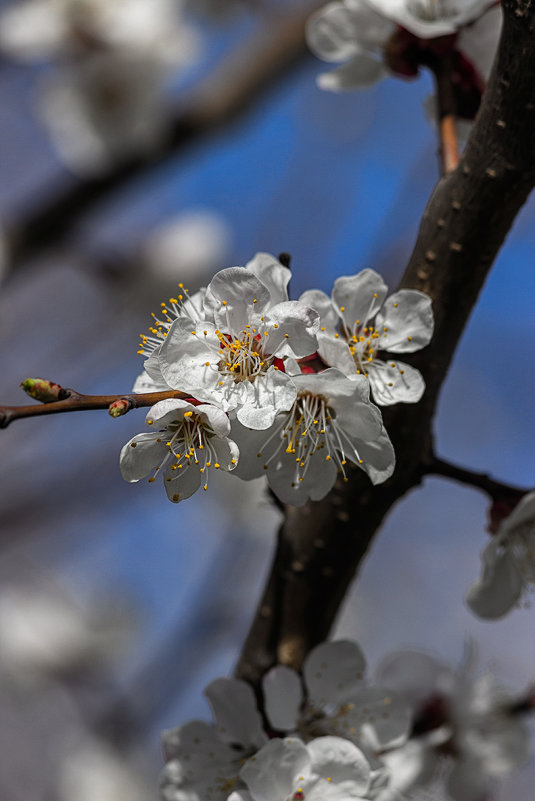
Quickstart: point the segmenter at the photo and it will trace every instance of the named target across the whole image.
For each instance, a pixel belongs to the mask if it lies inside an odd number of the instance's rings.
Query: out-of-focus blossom
[[[407,704],[399,701],[389,690],[371,684],[365,680],[366,661],[357,643],[341,640],[321,644],[312,650],[304,662],[303,673],[306,690],[304,695],[300,679],[296,672],[285,666],[277,666],[267,673],[263,680],[266,715],[276,731],[295,732],[306,741],[321,735],[337,735],[353,741],[358,745],[376,751],[400,746],[407,739],[412,715]]]
[[[6,587],[0,595],[0,638],[1,644],[0,659],[4,669],[15,681],[37,680],[42,676],[98,668],[118,657],[125,647],[132,629],[132,622],[121,618],[118,610],[114,611],[113,605],[82,607],[65,591],[61,590],[55,585],[43,581],[42,585]]]
[[[292,380],[297,392],[297,397],[289,412],[277,416],[272,427],[266,431],[253,431],[237,423],[233,425],[232,434],[240,447],[241,457],[236,475],[244,479],[254,478],[265,473],[272,490],[283,502],[301,506],[309,499],[318,500],[324,497],[333,486],[339,472],[345,476],[345,467],[348,461],[363,469],[375,484],[385,481],[393,472],[395,461],[393,447],[383,426],[380,411],[369,401],[369,384],[363,375],[349,378],[333,367],[316,374],[293,375]]]
[[[163,281],[178,280],[185,280],[199,284],[214,272],[215,265],[225,263],[231,247],[231,232],[224,218],[215,212],[208,210],[193,210],[184,212],[161,225],[152,232],[143,247],[143,259],[148,270],[154,276]]]
[[[152,471],[150,482],[155,481],[157,475],[161,473],[169,500],[176,503],[188,498],[202,486],[207,490],[209,469],[233,470],[238,461],[239,453],[237,446],[228,436],[230,432],[230,423],[226,414],[215,406],[204,404],[197,405],[178,399],[168,399],[157,402],[148,412],[146,422],[156,430],[136,435],[121,449],[120,462],[121,471],[125,481],[136,482]]]
[[[211,725],[200,721],[193,721],[163,734],[163,746],[166,763],[161,782],[161,796],[164,801],[225,801],[231,792],[239,783],[239,773],[245,759],[255,754],[267,740],[251,687],[241,680],[217,679],[206,688],[205,693],[213,709],[215,724]]]
[[[395,360],[381,360],[378,356],[381,351],[396,353],[410,353],[425,347],[432,337],[434,322],[430,298],[420,291],[403,289],[386,298],[388,287],[375,271],[367,269],[353,276],[342,276],[335,281],[331,298],[319,290],[308,290],[299,299],[320,312],[321,323],[318,335],[318,352],[326,364],[337,368],[349,376],[364,375],[369,379],[373,400],[380,405],[389,405],[401,402],[418,402],[426,387],[420,372],[406,363]]]
[[[378,671],[378,680],[392,688],[414,708],[413,740],[391,759],[386,755],[386,763],[395,771],[397,762],[405,774],[405,789],[413,782],[418,785],[428,781],[443,767],[447,765],[446,789],[453,801],[479,801],[487,797],[496,780],[511,774],[529,757],[529,734],[525,724],[512,712],[511,698],[489,672],[475,677],[471,658],[456,672],[427,655],[409,651],[392,655]],[[408,747],[415,742],[416,747]]]
[[[369,793],[373,786],[371,766],[363,753],[351,742],[340,737],[327,736],[314,739],[306,745],[297,738],[273,739],[268,743],[251,759],[246,762],[239,775],[247,786],[247,792],[237,791],[230,796],[229,801],[344,801],[357,801],[371,797]]]
[[[447,0],[335,0],[311,16],[307,29],[308,44],[316,55],[328,62],[345,62],[341,67],[319,76],[318,85],[324,89],[338,91],[369,87],[391,73],[410,78],[418,74],[419,68],[450,54],[453,87],[456,94],[459,115],[471,119],[475,114],[493,59],[501,28],[501,10],[488,0],[471,0],[464,2]]]
[[[524,595],[535,586],[535,492],[530,492],[523,497],[513,510],[501,523],[482,552],[482,575],[469,589],[466,600],[471,610],[481,618],[495,619],[503,616],[519,603]]]
[[[114,801],[123,801],[127,798],[131,801],[146,801],[153,793],[147,777],[140,772],[133,760],[129,760],[102,742],[87,738],[73,747],[69,748],[66,752],[59,771],[57,794],[58,801]]]

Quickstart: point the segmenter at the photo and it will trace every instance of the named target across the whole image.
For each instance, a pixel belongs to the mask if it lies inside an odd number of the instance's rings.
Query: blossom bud
[[[108,410],[110,416],[116,418],[125,414],[131,409],[131,402],[125,398],[121,398],[111,403]]]
[[[65,393],[62,387],[58,384],[45,379],[37,378],[26,378],[20,385],[23,390],[32,398],[43,403],[49,403],[64,399]]]

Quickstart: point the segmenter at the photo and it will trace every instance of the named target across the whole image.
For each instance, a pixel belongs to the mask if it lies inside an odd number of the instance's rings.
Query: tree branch
[[[381,522],[394,504],[421,481],[422,466],[430,461],[432,452],[432,426],[438,395],[465,326],[490,267],[517,214],[535,183],[535,6],[533,0],[503,0],[504,24],[496,62],[472,133],[458,168],[439,181],[425,210],[413,252],[400,286],[420,290],[432,297],[436,323],[434,339],[424,351],[414,355],[412,363],[420,369],[426,381],[426,392],[419,404],[401,404],[386,409],[383,417],[397,453],[397,467],[391,480],[373,488],[362,471],[353,470],[348,483],[338,482],[326,499],[297,508],[288,508],[278,536],[278,545],[268,583],[235,673],[257,686],[264,669],[279,661],[299,669],[308,651],[327,637],[344,596]]]
[[[239,114],[260,101],[265,94],[285,73],[303,60],[307,53],[304,34],[306,21],[314,7],[314,3],[306,12],[274,19],[228,58],[181,106],[172,116],[167,135],[157,152],[135,156],[114,165],[102,176],[77,182],[67,181],[55,195],[47,194],[44,204],[31,209],[25,218],[14,225],[8,233],[12,266],[41,250],[61,242],[71,233],[81,218],[111,193],[118,191],[130,181],[141,176],[170,157],[176,155],[193,142],[235,120]]]
[[[188,394],[178,391],[169,391],[146,393],[132,393],[121,395],[84,395],[72,389],[60,388],[62,392],[61,400],[46,402],[41,405],[11,406],[0,406],[0,428],[5,428],[14,420],[42,415],[102,409],[107,409],[113,417],[120,416],[135,408],[139,408],[151,406],[162,400],[170,398],[184,399],[189,398]]]
[[[475,472],[458,466],[435,456],[433,456],[428,464],[423,466],[422,475],[438,475],[479,489],[486,493],[493,500],[501,500],[506,496],[519,499],[530,490],[528,489],[523,489],[492,479],[488,474]]]

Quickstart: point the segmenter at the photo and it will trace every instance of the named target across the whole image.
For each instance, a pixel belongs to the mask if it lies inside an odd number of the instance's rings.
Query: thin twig
[[[506,496],[523,496],[530,489],[524,489],[493,479],[487,473],[481,473],[460,467],[440,458],[433,456],[431,460],[422,467],[422,475],[438,475],[480,489],[488,495],[494,500],[498,500]]]
[[[42,415],[81,411],[104,409],[109,410],[111,405],[120,402],[125,402],[120,412],[121,416],[132,409],[151,406],[162,400],[171,398],[184,399],[190,397],[185,393],[176,390],[146,393],[132,393],[120,395],[86,395],[79,393],[75,390],[63,388],[64,399],[39,405],[13,406],[0,406],[0,428],[5,428],[14,420]]]
[[[435,80],[438,130],[439,134],[439,149],[442,174],[446,175],[455,170],[459,162],[459,146],[456,128],[457,106],[452,79],[452,53],[446,53],[430,58],[427,65],[433,74]]]

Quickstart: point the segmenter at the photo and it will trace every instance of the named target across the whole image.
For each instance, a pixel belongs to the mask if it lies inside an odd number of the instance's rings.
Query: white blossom
[[[423,50],[430,48],[426,41],[447,36],[454,36],[448,46],[459,56],[456,68],[481,91],[490,68],[500,33],[501,13],[494,8],[491,0],[400,0],[335,0],[311,16],[307,28],[308,43],[314,53],[325,61],[345,63],[333,71],[320,75],[317,83],[321,88],[335,91],[362,88],[372,85],[392,72],[404,75],[416,75],[419,65],[415,50],[418,39],[424,40]],[[395,35],[399,39],[393,59],[387,53],[389,41]]]
[[[327,736],[314,739],[306,745],[296,738],[272,739],[252,758],[245,763],[240,774],[247,787],[248,792],[236,791],[228,801],[357,801],[368,798],[372,782],[372,773],[370,765],[363,753],[351,742],[340,737]]]
[[[202,297],[202,308],[194,318],[181,315],[162,333],[163,342],[145,363],[145,369],[154,380],[163,379],[169,387],[188,391],[197,399],[215,404],[228,412],[235,410],[239,421],[253,429],[266,429],[272,424],[277,412],[291,409],[298,391],[284,368],[285,359],[307,356],[317,348],[316,334],[319,324],[319,314],[298,301],[288,301],[286,288],[290,275],[289,271],[268,254],[258,254],[246,267],[232,267],[216,273]]]
[[[535,586],[535,491],[525,495],[510,514],[505,518],[482,552],[482,575],[469,589],[466,600],[472,611],[482,618],[495,619],[503,616],[519,603],[525,594]]]
[[[303,665],[303,676],[306,689],[304,693],[298,674],[286,666],[276,666],[263,677],[266,716],[276,731],[295,732],[306,741],[321,735],[337,735],[353,741],[358,745],[375,751],[399,746],[406,740],[411,720],[409,707],[389,691],[365,681],[366,661],[357,643],[342,640],[320,644],[309,653]]]
[[[369,400],[369,383],[363,376],[347,377],[334,367],[320,373],[295,375],[291,379],[298,395],[288,412],[277,415],[271,428],[266,431],[253,431],[237,423],[233,424],[232,435],[240,447],[241,456],[237,476],[246,479],[255,478],[265,473],[272,491],[285,503],[302,505],[309,499],[320,500],[331,490],[339,472],[346,478],[346,467],[348,460],[364,470],[374,484],[383,482],[392,474],[395,462],[393,447],[383,426],[380,412]]]
[[[318,353],[326,364],[337,368],[349,376],[365,376],[369,379],[373,400],[380,405],[389,405],[400,402],[417,402],[424,392],[425,384],[419,371],[407,364],[395,359],[382,360],[377,356],[384,350],[394,353],[407,353],[416,351],[428,345],[433,332],[433,315],[430,297],[416,290],[402,289],[387,298],[387,285],[374,270],[366,269],[353,276],[342,276],[335,281],[331,298],[319,290],[308,290],[299,300],[312,306],[320,313],[321,323],[318,335]]]
[[[217,679],[206,688],[205,693],[212,707],[215,724],[211,725],[200,721],[194,721],[163,734],[163,744],[166,763],[161,782],[161,796],[164,801],[225,801],[232,790],[240,786],[239,773],[245,759],[255,754],[267,740],[257,708],[253,691],[249,685],[237,679]]]
[[[123,478],[130,482],[136,482],[152,472],[149,482],[155,481],[157,475],[161,473],[169,500],[176,503],[189,497],[202,486],[207,490],[209,469],[233,470],[238,461],[239,453],[237,446],[229,437],[230,423],[226,414],[214,406],[205,404],[195,405],[187,401],[176,399],[167,399],[158,402],[149,411],[146,418],[147,425],[154,427],[154,431],[139,434],[132,438],[121,450],[120,465]]]
[[[413,735],[416,748],[403,748],[398,756],[398,766],[405,775],[405,788],[413,781],[418,785],[429,782],[445,763],[447,767],[446,789],[453,801],[478,801],[487,796],[497,779],[507,776],[525,762],[529,754],[529,736],[527,728],[511,711],[511,699],[489,671],[475,677],[471,653],[459,670],[453,671],[430,656],[413,652],[403,652],[391,656],[378,672],[378,680],[388,684],[413,707],[415,719]],[[392,771],[394,786],[396,764],[386,755],[385,760]]]

